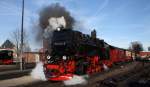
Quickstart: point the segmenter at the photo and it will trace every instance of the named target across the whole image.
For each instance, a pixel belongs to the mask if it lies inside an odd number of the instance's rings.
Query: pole
[[[21,29],[21,45],[20,49],[21,49],[20,62],[20,70],[23,70],[23,60],[22,62],[23,56],[23,43],[24,35],[23,34],[24,30],[23,32],[24,22],[24,0],[22,0],[22,16]]]

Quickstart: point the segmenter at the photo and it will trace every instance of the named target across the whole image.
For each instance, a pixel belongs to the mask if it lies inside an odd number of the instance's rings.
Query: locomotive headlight
[[[60,31],[60,28],[58,26],[57,31]]]
[[[68,58],[65,56],[62,57],[64,61],[65,60]]]
[[[47,58],[48,59],[50,59],[52,57],[48,55]]]

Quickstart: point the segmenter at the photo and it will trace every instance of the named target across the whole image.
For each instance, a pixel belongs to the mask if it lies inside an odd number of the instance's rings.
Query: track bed
[[[133,84],[131,83],[128,82],[134,82],[136,80],[140,80],[140,78],[145,77],[147,77],[148,72],[150,71],[149,66],[150,68],[150,64],[146,63],[144,67],[143,67],[142,63],[138,62],[133,62],[131,63],[130,63],[119,66],[114,67],[108,71],[106,71],[92,75],[88,80],[88,83],[85,85],[80,85],[68,86],[71,87],[131,87],[129,86]],[[34,86],[39,87],[67,87],[62,83],[64,82],[56,82],[44,81],[46,82],[39,81],[41,82],[36,82],[22,85],[18,86],[14,86],[17,87],[36,87]],[[143,75],[144,73],[144,77]]]

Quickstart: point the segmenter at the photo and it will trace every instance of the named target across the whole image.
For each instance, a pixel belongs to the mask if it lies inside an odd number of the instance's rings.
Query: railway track
[[[133,79],[139,79],[143,74],[143,73],[147,74],[150,70],[150,64],[147,64],[143,67],[141,63],[137,62],[134,62],[126,64],[123,66],[119,66],[121,67],[117,66],[116,68],[113,68],[108,71],[103,72],[93,75],[88,79],[88,83],[85,85],[80,85],[68,86],[71,87],[128,87],[127,84],[129,84],[129,80],[131,82],[135,80]],[[64,82],[58,82],[42,81],[35,81],[37,82],[28,83],[20,85],[12,86],[15,87],[36,87],[34,86],[39,87],[65,87],[67,86],[62,83]]]
[[[115,70],[114,68],[108,71],[102,72],[91,76],[88,80],[88,84],[84,85],[79,85],[69,86],[72,87],[93,87],[97,81],[102,80],[103,80],[112,76],[117,75],[121,73],[127,72],[127,71],[132,69],[136,67],[134,66],[137,66],[138,63],[136,62],[132,62],[134,63],[125,64],[124,67],[125,68],[115,67]],[[34,87],[36,84],[36,87],[67,87],[62,83],[64,82],[53,82],[47,81],[45,82],[37,82],[23,85],[19,86],[15,86],[18,87]],[[129,67],[130,65],[130,69]]]
[[[147,67],[143,67],[144,69],[139,70],[137,74],[136,72],[131,73],[130,77],[128,74],[127,78],[126,78],[121,82],[119,84],[120,87],[124,87],[122,86],[127,87],[127,86],[130,87],[150,87],[150,72],[149,74],[150,70],[150,67],[149,69],[150,66],[146,66]]]
[[[150,64],[146,64],[146,66],[141,66],[137,68],[134,68],[136,69],[130,71],[126,73],[116,75],[103,80],[101,80],[95,83],[97,85],[95,86],[91,86],[94,87],[150,87],[150,82],[149,84],[150,80],[150,73],[149,75],[150,69]],[[142,81],[141,83],[139,82]]]

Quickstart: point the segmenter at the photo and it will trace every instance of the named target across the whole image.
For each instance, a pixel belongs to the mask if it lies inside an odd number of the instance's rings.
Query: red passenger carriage
[[[13,51],[8,49],[1,49],[0,52],[0,64],[12,64],[13,62]]]

